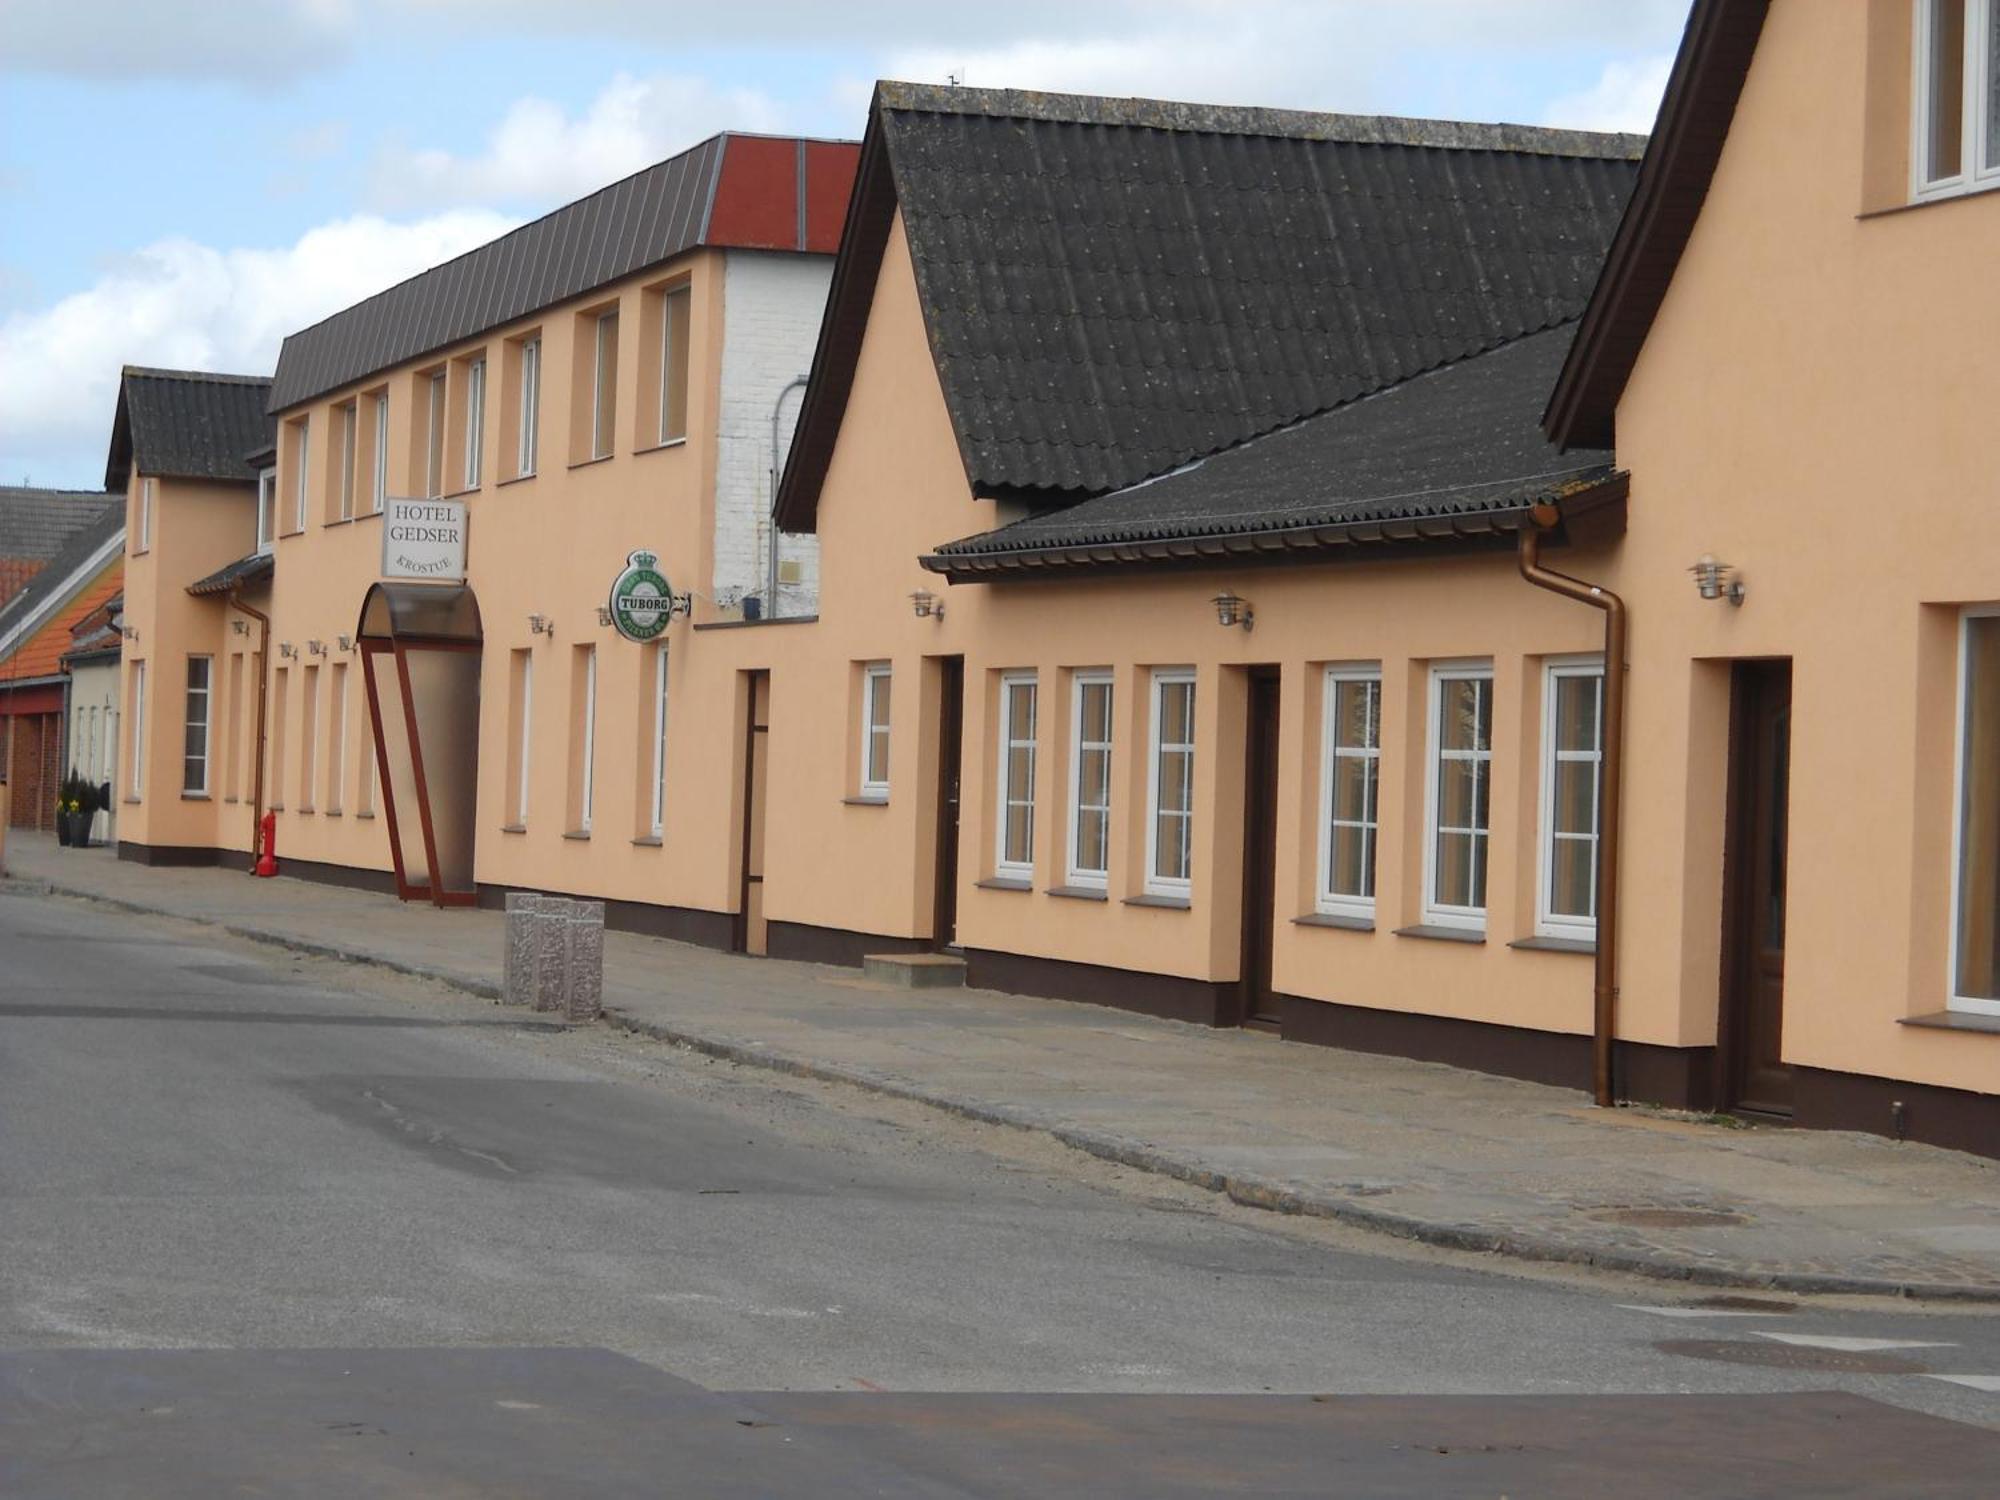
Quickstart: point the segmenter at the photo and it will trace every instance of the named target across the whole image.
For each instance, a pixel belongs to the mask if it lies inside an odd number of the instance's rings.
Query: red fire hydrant
[[[256,861],[253,873],[259,877],[273,877],[279,873],[275,852],[276,821],[274,812],[265,812],[258,828],[258,841],[259,856]]]

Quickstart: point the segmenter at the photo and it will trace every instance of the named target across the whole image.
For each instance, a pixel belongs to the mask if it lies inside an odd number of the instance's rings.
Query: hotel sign
[[[384,508],[381,577],[463,583],[466,572],[467,505],[464,501],[454,500],[387,497]]]
[[[609,601],[610,621],[619,634],[627,640],[642,643],[654,640],[665,631],[679,605],[664,574],[659,571],[657,554],[641,549],[629,553],[626,567],[613,583]]]

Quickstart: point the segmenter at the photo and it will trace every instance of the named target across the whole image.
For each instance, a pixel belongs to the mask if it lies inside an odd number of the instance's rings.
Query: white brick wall
[[[725,300],[719,425],[714,569],[710,592],[721,607],[735,607],[746,594],[763,595],[766,582],[772,484],[772,412],[786,385],[809,369],[832,271],[831,257],[765,252],[730,251],[725,260]],[[800,564],[801,582],[780,586],[778,607],[766,615],[808,615],[818,608],[818,550],[816,537],[785,535],[780,542],[780,560]],[[803,396],[802,388],[785,395],[779,428],[779,467],[789,447]]]

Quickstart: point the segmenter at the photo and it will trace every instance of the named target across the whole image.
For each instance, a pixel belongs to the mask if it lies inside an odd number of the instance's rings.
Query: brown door
[[[745,785],[742,829],[740,902],[736,928],[737,951],[760,956],[767,952],[767,923],[764,910],[764,854],[768,796],[769,718],[770,681],[768,671],[746,672],[745,742],[744,749]]]
[[[942,949],[955,946],[962,751],[963,658],[959,656],[940,657],[940,721],[936,859],[934,878],[933,946]]]
[[[1277,667],[1252,668],[1248,684],[1244,835],[1242,964],[1243,1020],[1250,1025],[1276,1026],[1282,1018],[1272,981],[1272,954],[1275,917],[1276,804],[1278,787],[1278,737],[1280,681]]]
[[[1738,662],[1733,683],[1730,814],[1725,863],[1726,937],[1720,1029],[1723,1103],[1725,1107],[1778,1116],[1792,1113],[1792,1072],[1783,1059],[1783,1003],[1786,912],[1791,665],[1789,661]]]

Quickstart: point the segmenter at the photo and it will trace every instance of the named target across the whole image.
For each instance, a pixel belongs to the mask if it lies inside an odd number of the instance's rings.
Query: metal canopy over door
[[[1273,950],[1276,913],[1275,890],[1277,847],[1278,747],[1280,676],[1278,667],[1249,668],[1246,718],[1247,722],[1242,897],[1241,1019],[1245,1025],[1274,1028],[1281,1023],[1281,1008],[1273,983]]]
[[[1793,1072],[1783,1059],[1783,1005],[1788,849],[1788,798],[1792,671],[1790,660],[1737,663],[1733,683],[1728,832],[1725,859],[1725,948],[1719,1033],[1722,1101],[1727,1108],[1780,1116],[1792,1114]]]
[[[365,597],[356,634],[374,731],[375,751],[398,893],[405,900],[428,899],[439,906],[475,904],[474,857],[482,629],[476,601],[469,587],[403,583],[376,583]]]

